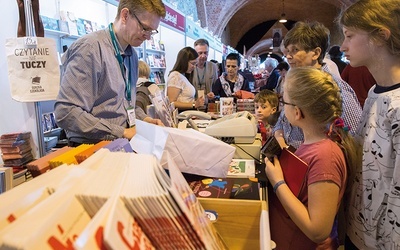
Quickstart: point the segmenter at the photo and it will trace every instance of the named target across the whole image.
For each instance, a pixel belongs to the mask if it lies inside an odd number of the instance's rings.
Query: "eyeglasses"
[[[158,34],[158,30],[154,30],[147,28],[145,28],[141,21],[138,18],[133,12],[131,12],[133,17],[135,17],[135,18],[142,29],[142,32],[148,35],[152,36],[156,34]]]
[[[193,62],[189,62],[192,66],[196,66],[197,65],[197,61]]]
[[[282,96],[281,98],[280,96],[279,101],[279,102],[285,105],[298,106],[295,104],[289,103],[284,101]]]

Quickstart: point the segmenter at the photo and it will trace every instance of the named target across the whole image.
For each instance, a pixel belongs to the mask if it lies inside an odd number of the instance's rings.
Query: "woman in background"
[[[212,91],[215,96],[224,97],[230,97],[235,96],[236,91],[245,90],[251,92],[248,80],[244,78],[241,74],[238,73],[240,68],[240,58],[239,54],[235,53],[230,53],[226,58],[225,69],[225,73],[221,74],[221,75],[212,86]]]
[[[168,76],[167,85],[167,95],[171,103],[173,102],[176,108],[180,111],[192,109],[196,109],[203,106],[205,101],[204,96],[201,97],[196,100],[195,98],[196,90],[189,80],[193,71],[197,64],[198,53],[191,47],[185,47],[179,51],[175,64],[173,68],[170,72]]]

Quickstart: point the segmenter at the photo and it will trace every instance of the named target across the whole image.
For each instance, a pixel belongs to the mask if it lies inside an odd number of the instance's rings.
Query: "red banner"
[[[166,5],[165,4],[166,10],[166,14],[165,18],[161,19],[161,23],[162,22],[180,31],[185,32],[185,18],[184,16],[173,9]]]

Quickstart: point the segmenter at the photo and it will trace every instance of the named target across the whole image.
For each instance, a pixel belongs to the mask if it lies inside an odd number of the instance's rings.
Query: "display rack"
[[[143,56],[143,60],[147,62],[150,67],[151,71],[150,80],[156,83],[160,88],[164,88],[165,82],[166,61],[165,54],[165,49],[164,45],[161,40],[157,37],[152,37],[152,40],[147,40],[143,45],[143,50],[142,52]]]

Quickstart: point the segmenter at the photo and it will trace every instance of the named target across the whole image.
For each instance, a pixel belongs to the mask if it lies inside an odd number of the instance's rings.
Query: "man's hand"
[[[136,126],[133,127],[124,129],[124,132],[123,137],[129,139],[127,140],[131,140],[134,135],[136,134]]]
[[[207,95],[208,99],[212,100],[213,98],[214,100],[215,96],[213,92],[209,92]]]
[[[145,117],[143,121],[157,125],[165,127],[163,126],[165,126],[161,120],[159,119],[154,119],[150,117]]]

